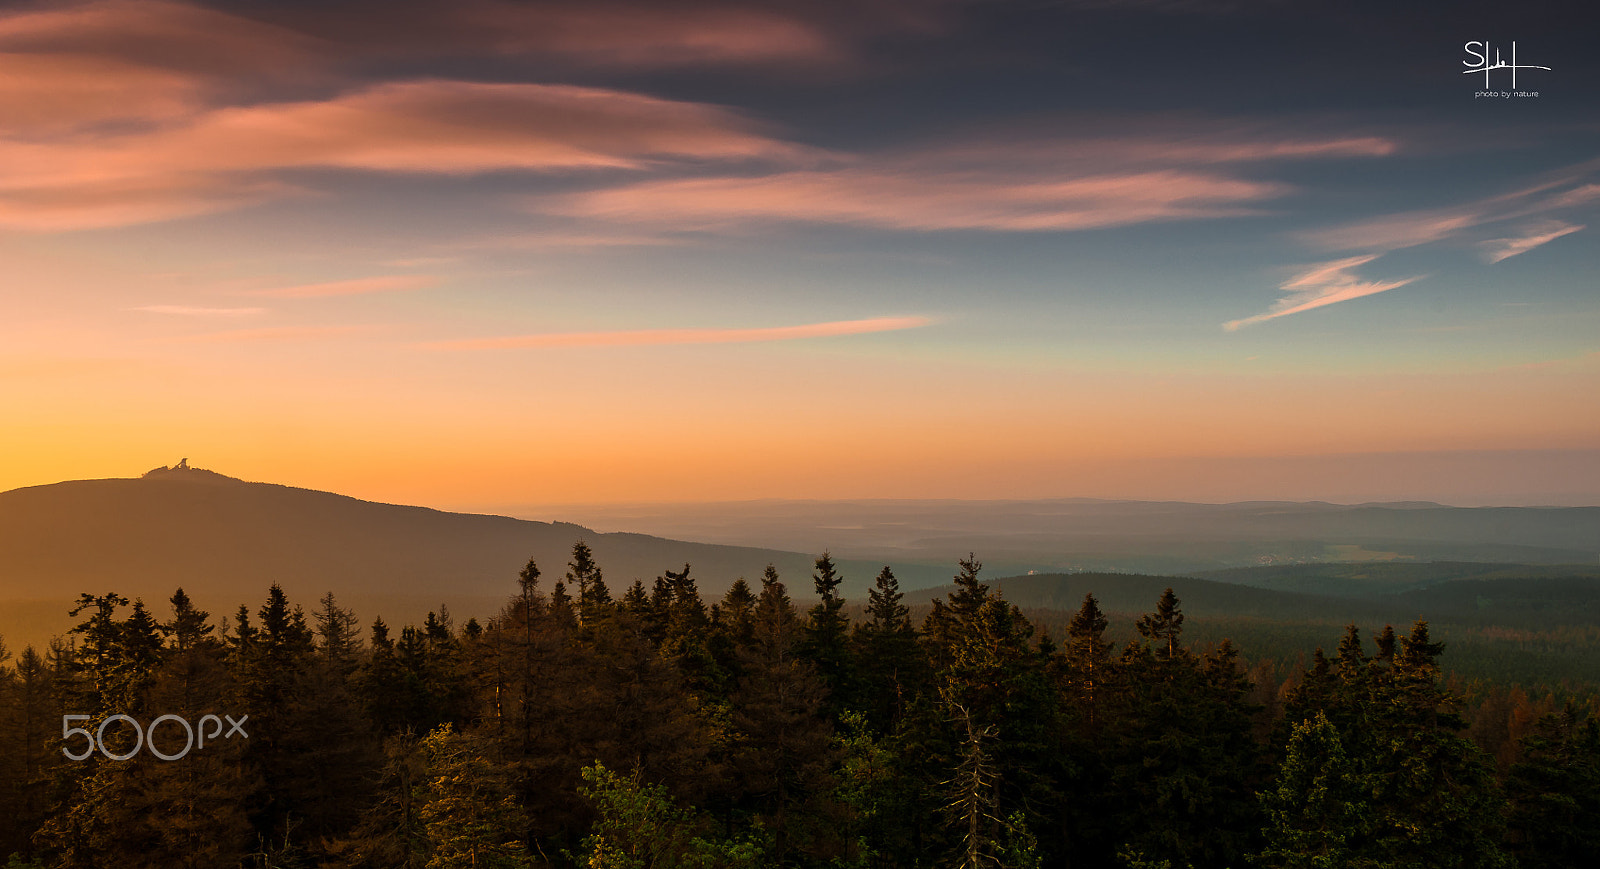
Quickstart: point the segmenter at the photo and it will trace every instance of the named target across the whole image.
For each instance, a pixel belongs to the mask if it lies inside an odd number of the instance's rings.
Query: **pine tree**
[[[304,822],[299,833],[313,842],[347,833],[359,819],[373,792],[371,772],[380,765],[379,745],[360,694],[358,621],[354,613],[339,606],[331,592],[323,596],[314,617],[319,643],[284,706],[281,716],[280,758],[283,801]]]
[[[1094,595],[1086,594],[1084,601],[1068,626],[1068,642],[1064,650],[1068,696],[1076,709],[1080,710],[1085,735],[1092,739],[1097,735],[1099,726],[1098,707],[1112,668],[1111,650],[1114,644],[1103,639],[1108,622],[1100,609]]]
[[[292,607],[281,587],[274,583],[268,590],[267,600],[258,611],[259,627],[254,630],[249,644],[241,646],[231,661],[237,693],[235,709],[248,715],[251,723],[246,758],[262,777],[264,807],[257,817],[257,833],[266,841],[283,842],[282,848],[291,848],[290,833],[297,823],[296,787],[292,762],[294,749],[286,723],[298,689],[305,684],[313,660],[314,638],[300,607]]]
[[[235,863],[253,837],[247,811],[254,805],[262,783],[243,761],[247,743],[235,738],[208,742],[203,750],[195,745],[177,762],[148,763],[139,791],[125,796],[140,825],[148,825],[152,835],[134,840],[144,842],[138,865],[195,869]],[[198,725],[204,715],[234,713],[224,645],[215,637],[206,612],[197,610],[181,589],[171,597],[173,618],[162,626],[167,638],[166,662],[151,691],[149,707]],[[176,726],[146,734],[152,748],[165,736],[168,755],[182,751],[188,735]]]
[[[1155,612],[1141,617],[1136,626],[1140,635],[1151,642],[1158,657],[1169,659],[1178,656],[1180,648],[1178,642],[1184,618],[1173,590],[1170,586],[1164,592],[1158,602]]]
[[[1385,630],[1377,657],[1366,657],[1355,625],[1348,628],[1336,662],[1331,668],[1321,659],[1290,709],[1291,715],[1324,717],[1337,736],[1354,775],[1365,784],[1369,833],[1346,831],[1342,842],[1352,861],[1415,869],[1434,866],[1502,867],[1510,863],[1500,844],[1503,800],[1486,756],[1459,733],[1465,724],[1454,711],[1455,701],[1438,683],[1438,658],[1444,647],[1430,638],[1427,623],[1418,621],[1409,635],[1395,642],[1392,630]]]
[[[327,592],[319,602],[319,607],[314,615],[315,631],[321,656],[335,671],[347,678],[354,673],[360,662],[359,657],[363,650],[359,632],[359,621],[354,612],[339,606],[332,592]]]
[[[1111,738],[1105,750],[1108,764],[1107,796],[1118,803],[1105,828],[1124,830],[1126,850],[1152,861],[1214,869],[1237,864],[1250,849],[1261,826],[1255,792],[1260,786],[1260,756],[1254,737],[1256,708],[1249,701],[1250,682],[1238,671],[1235,649],[1226,641],[1210,654],[1198,657],[1181,643],[1183,618],[1176,595],[1169,589],[1162,594],[1155,611],[1142,617],[1137,627],[1145,643],[1130,644],[1115,665],[1121,690],[1102,733]]]
[[[570,595],[567,591],[565,583],[558,580],[554,585],[550,598],[549,613],[551,626],[561,630],[572,630],[578,626],[578,614]]]
[[[1364,851],[1373,834],[1376,813],[1371,803],[1373,783],[1358,763],[1347,754],[1335,726],[1319,711],[1311,718],[1295,724],[1274,786],[1260,796],[1268,823],[1263,833],[1265,846],[1252,862],[1271,869],[1330,869],[1334,867],[1378,867]]]
[[[834,754],[827,723],[815,714],[826,693],[810,664],[796,655],[802,629],[786,589],[772,565],[767,566],[755,610],[752,644],[740,650],[743,676],[734,697],[734,724],[742,735],[742,745],[734,761],[742,791],[754,802],[763,825],[773,835],[772,866],[788,866],[796,859],[796,853],[823,849],[827,831],[817,821],[826,811],[831,788],[827,774]]]
[[[454,732],[450,725],[443,725],[422,741],[421,750],[427,762],[421,787],[423,798],[417,814],[425,832],[430,857],[426,864],[427,869],[517,869],[534,865],[525,852],[521,838],[523,823],[521,813],[497,767],[486,759],[487,746],[480,740]]]
[[[1509,842],[1520,869],[1561,869],[1583,865],[1600,853],[1600,718],[1581,714],[1570,702],[1560,713],[1544,716],[1523,742],[1524,759],[1511,768],[1505,785],[1510,802]]]
[[[578,618],[580,623],[587,624],[604,615],[612,605],[611,594],[604,581],[601,569],[594,560],[592,549],[581,539],[574,544],[572,560],[565,578],[568,586],[578,589]]]
[[[855,659],[859,662],[861,703],[870,722],[879,733],[891,732],[895,723],[904,715],[907,704],[923,686],[925,674],[917,644],[917,636],[892,569],[887,565],[882,568],[869,595],[866,621],[857,626],[854,637]]]
[[[181,587],[175,591],[170,601],[173,611],[173,619],[161,626],[162,632],[174,651],[181,654],[212,641],[213,626],[209,624],[209,613],[197,609]]]
[[[967,559],[957,561],[960,570],[954,578],[956,590],[949,595],[949,608],[953,617],[958,621],[968,622],[975,618],[978,611],[988,599],[988,586],[977,580],[983,564],[976,559],[975,554],[970,553]]]
[[[849,647],[849,622],[843,611],[845,601],[838,591],[843,579],[838,573],[829,553],[825,552],[815,561],[814,585],[820,601],[809,610],[798,652],[811,662],[828,693],[822,710],[831,721],[837,722],[841,713],[856,701],[854,662]]]

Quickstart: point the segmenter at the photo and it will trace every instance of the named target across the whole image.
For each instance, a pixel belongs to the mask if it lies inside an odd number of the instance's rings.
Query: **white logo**
[[[137,720],[126,714],[115,714],[105,718],[94,732],[81,728],[71,726],[74,722],[91,720],[90,715],[63,715],[63,742],[78,734],[86,738],[86,744],[81,753],[75,754],[64,744],[62,750],[67,759],[77,761],[87,760],[97,748],[106,758],[116,761],[129,760],[146,747],[158,758],[164,761],[180,760],[195,747],[196,730],[181,716],[171,714],[161,715],[144,728]],[[236,720],[230,715],[219,716],[208,714],[200,719],[198,748],[204,749],[208,739],[214,742],[220,736],[225,739],[232,738],[235,733],[246,739],[250,737],[243,727],[249,716],[245,715]],[[173,754],[164,753],[153,742],[156,727],[166,721],[171,721],[182,727],[186,734],[186,744],[182,750]],[[112,753],[105,745],[105,732],[108,726],[120,721],[132,727],[135,738],[133,748],[120,755]],[[223,717],[227,720],[230,729],[223,735]],[[211,733],[206,732],[207,724],[214,725]],[[146,736],[152,740],[146,746]]]
[[[1517,63],[1516,41],[1511,42],[1510,59],[1509,63],[1502,58],[1500,49],[1493,48],[1488,41],[1469,41],[1464,44],[1465,51],[1471,59],[1462,61],[1463,65],[1469,67],[1462,74],[1483,73],[1485,90],[1490,89],[1490,76],[1493,71],[1504,69],[1510,70],[1512,91],[1517,90],[1517,71],[1521,69],[1536,69],[1550,71],[1551,67],[1532,65],[1521,65]],[[1493,63],[1489,59],[1491,52],[1494,58]]]

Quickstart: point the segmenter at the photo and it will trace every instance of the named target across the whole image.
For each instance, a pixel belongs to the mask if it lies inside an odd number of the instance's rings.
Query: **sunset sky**
[[[112,2],[0,4],[0,488],[126,475],[180,460],[235,476],[432,506],[487,510],[511,504],[764,498],[1125,497],[1202,500],[1430,498],[1455,503],[1600,503],[1600,55],[1574,4],[1467,5],[1397,14],[1388,3],[992,2],[267,2]],[[1517,97],[1485,97],[1466,42],[1518,56]],[[1507,92],[1511,70],[1490,70],[1490,89]]]

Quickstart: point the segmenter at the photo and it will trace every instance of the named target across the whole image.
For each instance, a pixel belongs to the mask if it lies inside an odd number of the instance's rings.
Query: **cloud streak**
[[[912,231],[975,230],[1005,232],[1070,231],[1170,220],[1221,218],[1263,213],[1264,204],[1293,190],[1288,184],[1243,176],[1234,165],[1252,167],[1266,161],[1378,157],[1394,152],[1396,145],[1383,137],[1286,135],[1275,130],[1237,129],[1216,123],[1178,125],[1192,135],[1138,129],[1091,137],[1055,130],[1020,130],[1014,139],[954,142],[939,147],[883,152],[851,157],[835,155],[828,166],[783,169],[765,174],[647,181],[529,202],[534,211],[605,221],[699,229],[743,228],[753,221],[826,223]]]
[[[549,172],[594,169],[640,169],[671,160],[799,159],[812,152],[763,135],[739,115],[720,107],[651,97],[618,90],[563,85],[505,84],[428,80],[379,85],[326,100],[265,104],[208,111],[187,122],[158,129],[39,140],[0,138],[0,224],[25,229],[65,229],[120,225],[199,214],[289,194],[295,189],[271,178],[270,173],[299,169],[337,169],[374,172],[464,176],[501,171]]]
[[[439,350],[476,350],[719,344],[771,342],[865,334],[921,328],[932,324],[930,317],[910,316],[826,322],[791,326],[755,328],[659,329],[570,333],[550,333],[429,343],[426,347]]]
[[[185,343],[214,344],[255,343],[293,343],[319,341],[371,332],[380,327],[365,325],[348,325],[344,326],[291,326],[233,330],[195,335],[173,340]]]
[[[1278,318],[1396,289],[1418,280],[1421,275],[1394,281],[1364,281],[1354,274],[1355,269],[1378,258],[1379,254],[1369,254],[1318,264],[1295,275],[1279,287],[1289,293],[1276,301],[1267,312],[1224,323],[1223,329],[1230,331]]]
[[[225,318],[253,316],[265,313],[267,309],[258,307],[230,307],[226,308],[177,305],[150,305],[133,308],[137,311],[188,317],[221,317]]]
[[[1298,234],[1301,241],[1328,251],[1354,250],[1391,251],[1418,246],[1461,236],[1481,226],[1506,221],[1540,216],[1584,205],[1600,198],[1600,185],[1586,181],[1596,167],[1586,164],[1525,188],[1447,208],[1411,211],[1371,218]],[[1514,255],[1539,245],[1533,244],[1508,255]],[[1493,242],[1511,242],[1515,239],[1494,239]],[[1536,231],[1545,231],[1543,223]],[[1524,237],[1534,238],[1536,233]]]
[[[1256,212],[1254,204],[1283,193],[1284,185],[1175,170],[1032,181],[1014,178],[953,173],[902,173],[875,167],[859,169],[787,172],[763,177],[700,179],[653,182],[578,195],[552,205],[554,210],[585,218],[697,228],[725,228],[753,220],[832,223],[906,230],[1066,231],[1131,224],[1157,220],[1234,216]]]
[[[421,289],[433,286],[440,282],[438,277],[426,275],[400,275],[396,276],[378,276],[338,281],[306,284],[263,290],[247,291],[247,295],[264,297],[294,299],[334,297]]]
[[[1479,243],[1489,263],[1496,263],[1528,251],[1561,237],[1584,229],[1585,225],[1569,224],[1559,221],[1548,221],[1530,230],[1519,236],[1493,239]]]

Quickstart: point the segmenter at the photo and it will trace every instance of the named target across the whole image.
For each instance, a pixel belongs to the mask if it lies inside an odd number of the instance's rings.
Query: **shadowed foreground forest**
[[[835,563],[824,554],[798,603],[771,567],[756,587],[741,580],[708,607],[688,567],[613,593],[582,542],[558,581],[530,562],[498,617],[456,625],[443,608],[420,626],[365,625],[328,594],[308,614],[272,586],[263,605],[213,619],[179,590],[159,612],[113,593],[82,596],[69,637],[0,660],[0,849],[13,867],[577,867],[1197,867],[1572,867],[1600,854],[1600,728],[1593,699],[1558,703],[1503,686],[1466,705],[1441,679],[1441,655],[1424,622],[1364,639],[1354,626],[1279,687],[1252,679],[1232,643],[1191,644],[1179,600],[1168,590],[1137,623],[1137,638],[1118,648],[1092,595],[1054,637],[980,580],[977,560],[962,561],[954,590],[914,622],[888,567],[863,607],[846,605]]]

